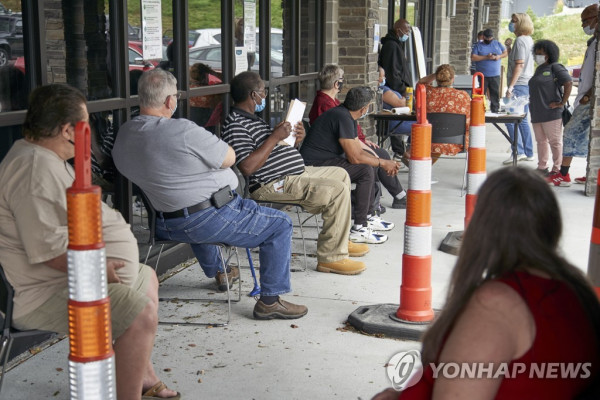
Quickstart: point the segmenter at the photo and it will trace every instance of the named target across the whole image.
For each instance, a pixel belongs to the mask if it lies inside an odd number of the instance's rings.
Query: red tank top
[[[512,361],[507,370],[516,371],[519,363],[525,366],[525,372],[516,374],[512,377],[503,379],[495,398],[504,400],[523,399],[557,400],[572,399],[583,392],[591,383],[600,378],[600,349],[589,319],[573,291],[563,282],[532,275],[526,272],[516,272],[499,280],[517,291],[527,304],[535,321],[536,335],[531,348],[521,357]],[[401,392],[400,399],[431,399],[434,381],[432,369],[427,365],[422,378],[418,384]],[[578,378],[560,378],[571,375]]]

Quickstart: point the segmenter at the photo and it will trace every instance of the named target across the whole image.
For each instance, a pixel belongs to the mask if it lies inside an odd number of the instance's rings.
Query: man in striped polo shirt
[[[273,129],[255,113],[263,110],[268,95],[263,81],[256,72],[246,71],[237,75],[231,82],[231,94],[235,104],[225,122],[223,136],[223,140],[232,146],[235,152],[239,170],[249,178],[249,191],[253,199],[260,201],[270,201],[297,204],[312,214],[321,213],[323,218],[323,228],[319,235],[317,245],[317,271],[350,275],[358,274],[366,268],[364,263],[351,260],[347,256],[362,256],[369,251],[367,244],[355,244],[348,241],[351,219],[350,184],[349,177],[345,170],[335,167],[305,167],[304,162],[296,148],[306,136],[301,122],[294,129],[289,122],[282,122]],[[281,143],[291,134],[296,135],[295,147]]]

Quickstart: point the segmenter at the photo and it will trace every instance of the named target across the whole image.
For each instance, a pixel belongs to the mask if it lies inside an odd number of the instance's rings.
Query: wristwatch
[[[588,102],[589,100],[590,99],[588,95],[584,95],[582,98],[582,100],[585,100],[585,102]]]

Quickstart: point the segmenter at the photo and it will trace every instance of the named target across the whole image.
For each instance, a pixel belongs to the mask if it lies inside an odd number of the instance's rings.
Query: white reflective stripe
[[[469,147],[476,148],[486,148],[485,142],[486,138],[486,126],[471,126],[469,132]]]
[[[70,394],[70,399],[87,400],[112,400],[116,399],[116,388],[114,378],[114,357],[110,357],[109,359],[85,363],[74,362],[69,360]]]
[[[79,251],[71,250],[67,250],[68,264],[69,298],[78,301],[93,301],[103,299],[108,297],[106,275],[106,265],[105,248],[95,250],[85,250]]]
[[[431,160],[415,160],[411,159],[409,163],[409,175],[408,190],[431,190]]]
[[[478,190],[485,180],[487,176],[488,175],[484,172],[485,173],[468,173],[467,176],[467,194],[477,194]]]
[[[424,256],[431,255],[432,247],[432,229],[431,225],[427,226],[421,226],[417,227],[405,225],[404,248],[404,254],[415,256]]]

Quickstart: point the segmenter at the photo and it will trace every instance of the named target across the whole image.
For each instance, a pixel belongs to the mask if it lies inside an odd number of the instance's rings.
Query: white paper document
[[[303,117],[306,106],[306,103],[301,101],[298,99],[293,99],[290,103],[288,110],[287,115],[285,120],[291,124],[293,129],[298,122],[301,122]],[[296,140],[296,136],[293,131],[287,138],[283,140],[287,145],[294,146]]]

